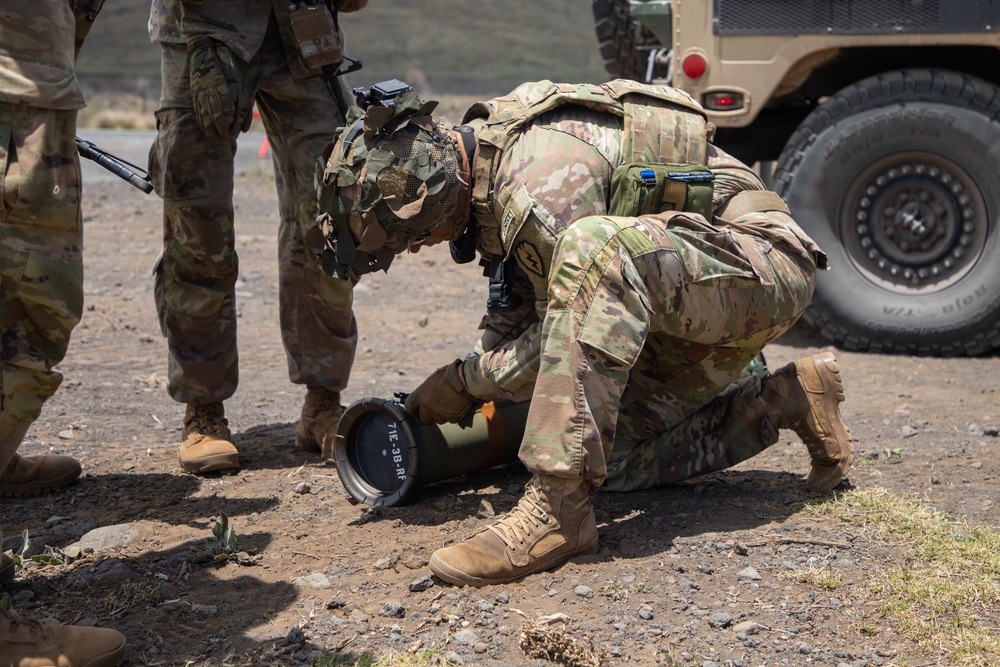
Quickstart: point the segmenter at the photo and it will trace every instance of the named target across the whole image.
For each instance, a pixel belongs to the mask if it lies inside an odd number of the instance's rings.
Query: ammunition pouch
[[[713,215],[713,174],[703,165],[677,164],[631,163],[622,165],[612,173],[609,215],[634,217],[672,211],[679,211],[699,214],[710,223]]]
[[[362,63],[343,54],[342,50],[343,44],[336,13],[342,2],[332,6],[324,0],[293,0],[288,6],[287,13],[276,14],[279,24],[279,28],[287,50],[294,56],[294,69],[303,74],[326,74],[334,77],[360,69]],[[345,60],[350,64],[346,69],[340,69]],[[357,6],[350,11],[361,8]]]

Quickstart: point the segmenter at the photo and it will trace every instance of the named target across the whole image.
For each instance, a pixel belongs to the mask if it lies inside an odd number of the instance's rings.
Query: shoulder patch
[[[545,278],[545,269],[540,254],[535,245],[527,241],[522,241],[514,248],[514,255],[519,266],[527,272]]]

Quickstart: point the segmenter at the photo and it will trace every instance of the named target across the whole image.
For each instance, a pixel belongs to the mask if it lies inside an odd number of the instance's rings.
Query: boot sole
[[[74,468],[59,478],[44,480],[13,486],[0,482],[0,497],[15,498],[31,497],[48,493],[70,486],[76,482],[83,470],[78,461]]]
[[[125,655],[126,649],[126,642],[124,639],[119,646],[112,650],[102,655],[93,658],[82,666],[84,667],[113,667],[119,664]]]
[[[842,420],[839,407],[846,397],[838,361],[833,353],[827,352],[813,356],[813,363],[824,390],[823,394],[824,400],[830,399],[834,401],[828,425],[839,447],[840,460],[835,464],[827,475],[807,483],[806,488],[813,491],[824,492],[832,490],[845,478],[854,461],[853,440],[848,429]]]
[[[436,554],[432,554],[429,565],[433,573],[443,580],[457,586],[468,586],[477,587],[506,584],[518,581],[529,575],[557,567],[562,565],[576,556],[596,553],[598,546],[598,537],[596,536],[591,542],[560,557],[556,562],[540,563],[525,571],[515,576],[505,578],[489,579],[473,577],[451,567],[438,558]]]
[[[186,472],[195,474],[227,470],[237,470],[240,468],[238,454],[226,454],[210,456],[197,459],[180,460],[181,467]]]

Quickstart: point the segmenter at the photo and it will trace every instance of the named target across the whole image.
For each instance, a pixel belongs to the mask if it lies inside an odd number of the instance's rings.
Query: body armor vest
[[[708,137],[714,128],[707,120],[704,110],[685,92],[673,88],[642,84],[629,80],[620,79],[601,84],[561,84],[545,81],[524,84],[506,96],[475,104],[465,113],[463,124],[482,118],[482,126],[477,132],[477,151],[472,167],[473,179],[472,208],[480,222],[488,225],[503,208],[511,193],[494,191],[496,175],[505,152],[518,136],[520,128],[537,117],[568,104],[580,105],[622,118],[624,137],[622,154],[624,163],[660,163],[705,165]]]

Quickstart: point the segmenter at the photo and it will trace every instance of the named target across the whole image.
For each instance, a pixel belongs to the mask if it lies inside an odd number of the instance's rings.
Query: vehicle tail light
[[[682,63],[682,71],[689,79],[698,79],[705,75],[708,64],[704,56],[698,53],[691,53],[685,57]]]
[[[745,107],[745,99],[742,93],[731,91],[718,91],[704,94],[702,100],[702,105],[707,109],[715,111],[736,111]]]

